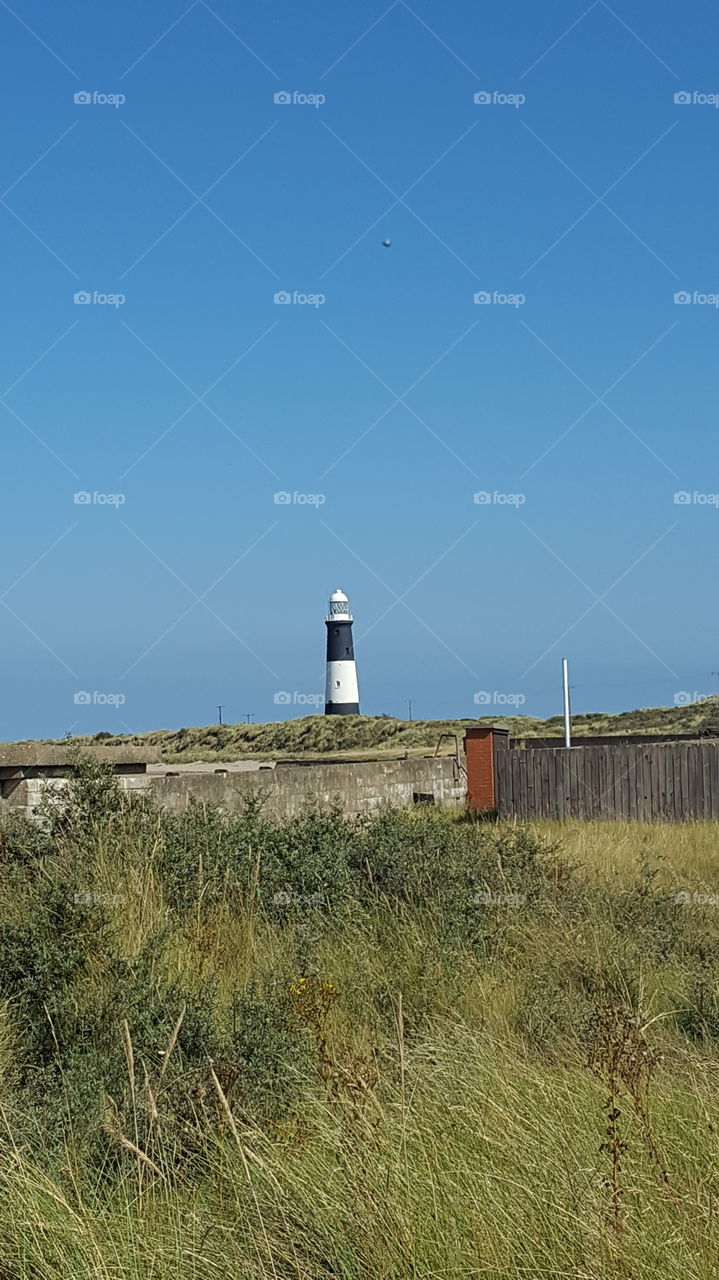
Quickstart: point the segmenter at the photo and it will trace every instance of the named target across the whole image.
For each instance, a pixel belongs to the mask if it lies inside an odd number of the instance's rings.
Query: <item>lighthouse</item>
[[[328,615],[326,619],[327,636],[326,684],[325,715],[344,715],[359,714],[359,695],[352,635],[353,618],[350,613],[348,597],[339,588],[330,597]]]

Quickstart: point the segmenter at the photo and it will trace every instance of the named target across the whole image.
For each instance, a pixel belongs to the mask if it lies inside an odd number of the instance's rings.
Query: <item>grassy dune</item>
[[[118,745],[160,747],[166,760],[182,761],[223,759],[232,761],[250,755],[262,758],[286,757],[325,758],[329,755],[345,759],[394,757],[403,753],[426,754],[438,748],[441,754],[452,754],[456,748],[450,736],[440,742],[442,735],[458,735],[460,740],[469,725],[494,724],[508,729],[513,736],[540,736],[561,737],[564,727],[560,716],[544,720],[523,716],[505,717],[500,715],[466,720],[406,721],[387,716],[329,717],[318,715],[250,726],[246,724],[163,730],[137,735],[112,735],[103,733],[93,738],[78,738],[80,744],[99,740]],[[650,708],[613,715],[602,713],[573,716],[574,735],[618,733],[695,733],[719,730],[719,704],[714,698],[704,702],[669,708]]]
[[[4,1280],[260,1280],[459,1280],[468,1277],[707,1280],[717,1274],[719,1167],[719,884],[716,825],[540,824],[530,829],[467,822],[461,814],[388,812],[360,821],[313,813],[288,823],[270,823],[252,806],[230,820],[198,807],[175,819],[122,797],[101,767],[83,764],[65,809],[49,808],[44,829],[9,819],[0,836],[0,1277]]]

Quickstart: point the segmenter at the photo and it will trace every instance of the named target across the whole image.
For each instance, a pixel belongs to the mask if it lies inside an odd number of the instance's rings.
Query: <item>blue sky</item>
[[[363,711],[423,717],[471,716],[515,706],[539,716],[560,711],[560,657],[570,657],[575,711],[653,706],[719,689],[714,561],[719,524],[716,431],[717,378],[717,22],[710,4],[559,3],[311,5],[160,0],[58,7],[17,0],[0,6],[4,134],[1,215],[6,325],[0,354],[2,457],[0,612],[1,738],[177,727],[252,716],[258,721],[303,714],[323,687],[325,598],[340,585],[352,599]]]

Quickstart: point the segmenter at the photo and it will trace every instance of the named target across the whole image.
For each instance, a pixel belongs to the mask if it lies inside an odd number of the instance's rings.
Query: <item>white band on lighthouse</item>
[[[325,714],[359,714],[359,695],[352,635],[352,617],[349,611],[348,597],[339,589],[330,596],[328,615],[326,619],[327,635],[327,654]]]
[[[359,695],[356,671],[356,665],[354,661],[327,661],[326,682],[326,704],[333,704],[338,702],[352,704],[358,708],[354,713],[358,714]]]

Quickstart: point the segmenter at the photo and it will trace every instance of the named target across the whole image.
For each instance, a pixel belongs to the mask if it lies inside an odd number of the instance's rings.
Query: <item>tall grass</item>
[[[271,823],[255,805],[230,818],[198,806],[176,818],[123,798],[100,766],[83,763],[66,801],[49,804],[40,827],[8,820],[0,838],[0,1280],[230,1280],[554,1277],[691,1280],[717,1275],[716,1199],[719,1194],[719,903],[713,865],[717,828],[590,825],[495,827],[437,813],[385,811],[367,820],[310,812],[291,822]]]

